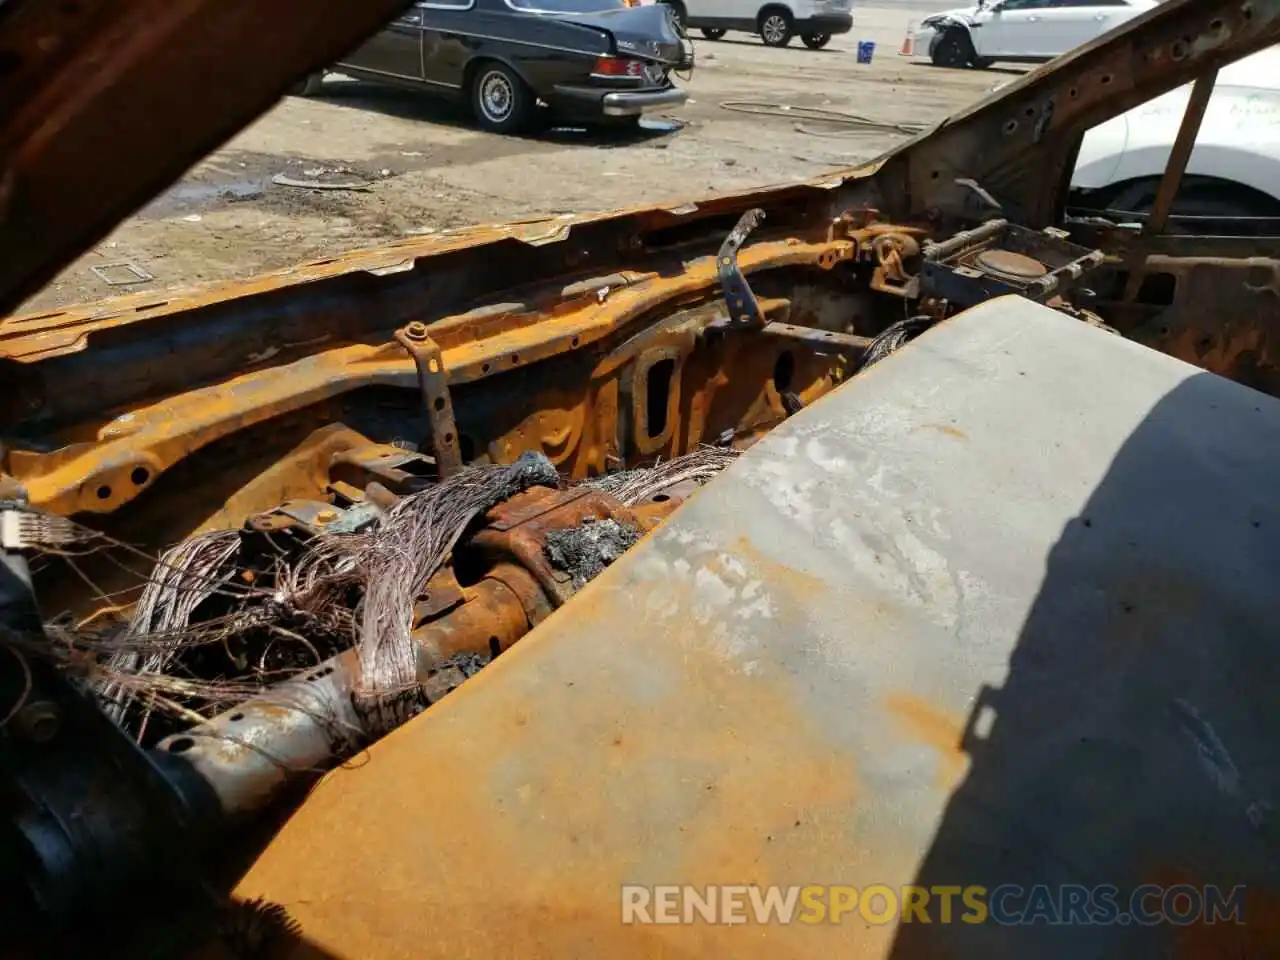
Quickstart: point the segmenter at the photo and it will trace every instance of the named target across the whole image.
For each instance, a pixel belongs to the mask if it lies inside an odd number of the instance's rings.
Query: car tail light
[[[599,76],[622,77],[643,77],[643,61],[627,58],[609,57],[602,57],[597,60],[594,73]]]

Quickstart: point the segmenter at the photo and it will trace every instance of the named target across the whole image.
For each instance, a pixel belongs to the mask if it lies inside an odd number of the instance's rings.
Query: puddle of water
[[[265,181],[247,180],[222,184],[182,184],[168,191],[161,199],[176,202],[192,202],[228,198],[244,199],[259,196],[265,191],[266,185]]]
[[[145,214],[160,215],[174,209],[224,200],[234,200],[251,199],[262,195],[266,191],[268,180],[244,180],[225,183],[183,183],[175,186],[151,203],[145,210]]]

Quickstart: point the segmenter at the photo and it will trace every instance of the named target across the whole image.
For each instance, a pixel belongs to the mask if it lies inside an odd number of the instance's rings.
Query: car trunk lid
[[[589,13],[566,14],[557,18],[570,23],[599,29],[612,36],[618,55],[638,57],[674,65],[692,61],[692,46],[677,31],[667,5],[659,4],[615,9]]]

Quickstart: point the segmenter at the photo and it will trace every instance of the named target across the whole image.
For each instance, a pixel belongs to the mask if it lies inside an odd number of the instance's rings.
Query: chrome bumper
[[[637,116],[654,110],[680,105],[686,102],[689,95],[686,90],[674,87],[657,91],[620,91],[605,94],[602,101],[602,111],[604,115],[616,117]]]

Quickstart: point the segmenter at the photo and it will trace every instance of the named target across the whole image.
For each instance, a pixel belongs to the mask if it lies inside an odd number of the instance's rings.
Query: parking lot
[[[736,33],[713,43],[694,32],[697,66],[687,85],[691,101],[666,117],[654,117],[639,136],[552,128],[529,137],[501,137],[476,131],[464,109],[413,93],[335,77],[317,99],[288,98],[192,171],[181,182],[125,223],[26,306],[41,310],[110,296],[240,277],[411,235],[461,226],[699,196],[795,180],[874,157],[907,135],[890,127],[796,120],[794,109],[814,106],[909,128],[938,121],[1009,78],[1008,71],[950,71],[897,55],[905,29],[933,9],[855,7],[855,28],[823,50],[766,48],[754,37]],[[143,284],[109,286],[90,266],[125,261],[155,278]],[[878,43],[872,64],[858,65],[855,52],[860,39]],[[739,112],[734,101],[777,104],[762,114]],[[281,174],[291,181],[361,189],[316,189],[273,182]]]

